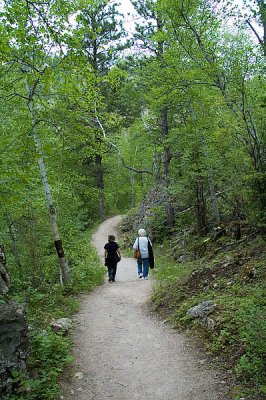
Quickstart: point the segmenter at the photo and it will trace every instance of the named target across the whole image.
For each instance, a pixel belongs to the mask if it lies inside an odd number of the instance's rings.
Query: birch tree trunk
[[[70,269],[66,258],[64,252],[62,242],[60,238],[57,222],[57,218],[56,209],[54,205],[50,187],[48,182],[41,144],[38,134],[36,130],[36,124],[34,108],[34,92],[26,80],[26,85],[28,96],[28,105],[30,112],[32,124],[32,129],[33,135],[36,151],[39,156],[38,163],[43,185],[45,195],[49,211],[50,220],[52,232],[53,239],[59,260],[60,272],[60,283],[63,284],[70,280]],[[35,83],[34,88],[37,86]]]

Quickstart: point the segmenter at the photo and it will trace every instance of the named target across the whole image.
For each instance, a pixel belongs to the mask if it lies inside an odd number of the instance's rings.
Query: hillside
[[[250,228],[245,227],[239,240],[233,239],[231,229],[220,229],[205,237],[198,237],[186,230],[166,237],[160,245],[157,238],[154,243],[156,250],[156,267],[153,274],[156,281],[150,303],[150,308],[176,329],[183,330],[197,338],[199,346],[204,346],[206,352],[224,368],[231,391],[232,399],[263,399],[265,395],[265,369],[264,360],[266,337],[265,308],[265,263],[266,249],[264,237]],[[124,232],[129,224],[127,220],[122,228]],[[126,231],[124,237],[128,238]]]

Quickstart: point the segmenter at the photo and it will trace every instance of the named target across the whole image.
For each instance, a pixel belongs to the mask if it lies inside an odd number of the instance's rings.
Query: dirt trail
[[[194,349],[187,338],[166,326],[148,313],[145,304],[151,290],[152,280],[138,280],[135,260],[128,258],[123,258],[119,265],[115,284],[107,282],[88,295],[84,296],[82,307],[77,317],[77,324],[73,333],[75,362],[69,370],[62,384],[62,394],[60,398],[66,400],[105,400],[109,399],[120,400],[136,399],[145,400],[226,400],[225,388],[220,375],[217,371],[209,370],[209,366],[204,356]],[[104,222],[93,236],[93,242],[102,258],[103,252],[103,246],[107,239],[107,235],[115,232],[115,227],[120,221],[120,217],[115,217]]]

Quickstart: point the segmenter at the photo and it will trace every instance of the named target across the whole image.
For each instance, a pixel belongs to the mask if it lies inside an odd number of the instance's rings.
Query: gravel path
[[[109,399],[118,400],[138,399],[143,400],[226,400],[225,388],[220,373],[209,368],[208,362],[201,353],[193,347],[186,336],[176,332],[148,313],[145,304],[151,290],[152,280],[138,280],[135,260],[123,257],[119,265],[115,284],[106,282],[90,294],[84,296],[81,309],[76,318],[77,323],[73,333],[75,363],[65,374],[62,384],[62,393],[60,398],[66,400],[105,400]],[[103,222],[93,237],[93,242],[101,257],[103,256],[103,246],[107,239],[107,234],[116,234],[115,227],[120,221],[120,217],[115,217]]]

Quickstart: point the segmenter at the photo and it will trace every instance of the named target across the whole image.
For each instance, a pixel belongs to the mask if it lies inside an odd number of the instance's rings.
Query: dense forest
[[[154,293],[154,307],[175,319],[174,324],[188,328],[189,323],[177,305],[185,295],[178,290],[177,281],[186,279],[186,288],[191,287],[189,306],[205,299],[206,291],[193,292],[192,276],[209,280],[205,269],[215,267],[220,289],[220,319],[212,333],[203,335],[212,354],[234,352],[230,364],[239,381],[231,399],[260,399],[266,392],[263,371],[263,354],[265,350],[265,321],[263,317],[263,273],[265,269],[266,188],[265,127],[266,89],[265,72],[266,38],[266,3],[262,0],[237,2],[229,0],[131,0],[135,14],[123,16],[117,2],[105,0],[1,0],[0,5],[0,48],[1,66],[0,101],[1,117],[0,166],[1,170],[0,235],[1,306],[11,302],[23,304],[30,327],[31,354],[27,363],[30,374],[14,370],[11,375],[19,390],[10,395],[9,399],[55,399],[57,394],[56,380],[65,364],[70,362],[71,341],[49,329],[50,320],[70,315],[78,310],[77,293],[89,290],[103,281],[104,270],[89,243],[92,230],[109,215],[127,214],[122,230],[125,247],[130,246],[139,224],[148,229],[159,258],[164,257],[168,267],[154,272],[159,284]],[[159,245],[163,240],[168,251],[166,256]],[[229,265],[230,274],[218,275]],[[239,281],[231,278],[237,270]],[[237,320],[232,324],[232,314]]]

